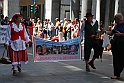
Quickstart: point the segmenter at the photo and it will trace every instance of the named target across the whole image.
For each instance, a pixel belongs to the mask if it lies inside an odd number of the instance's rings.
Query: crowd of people
[[[32,35],[37,37],[42,38],[46,40],[57,41],[62,42],[60,41],[65,41],[69,39],[72,39],[79,36],[80,34],[80,28],[83,21],[87,19],[78,20],[80,19],[76,18],[74,19],[76,20],[71,21],[73,20],[69,20],[65,18],[63,20],[59,20],[58,18],[55,19],[55,23],[54,23],[48,19],[45,19],[43,22],[39,19],[41,18],[37,18],[33,19],[28,16],[26,19],[22,18],[21,23],[23,23],[25,25],[26,31],[29,33],[27,34],[31,34],[28,28],[27,28],[28,26],[32,27],[33,31],[32,33],[33,33]],[[11,18],[9,18],[6,16],[5,18],[3,14],[1,14],[0,23],[2,25],[9,25],[10,22],[11,24]]]
[[[13,75],[16,76],[17,75],[17,71],[21,72],[21,62],[25,63],[25,65],[28,61],[28,57],[25,44],[31,41],[29,38],[29,34],[30,34],[27,28],[29,26],[31,26],[33,29],[33,36],[53,41],[59,41],[59,42],[74,38],[80,36],[82,40],[84,36],[85,40],[84,45],[84,58],[86,65],[86,71],[89,72],[90,72],[90,66],[94,69],[96,69],[95,65],[94,67],[94,62],[96,58],[99,58],[99,56],[102,56],[103,49],[102,45],[103,41],[103,38],[100,36],[104,33],[105,33],[111,36],[109,37],[112,38],[111,43],[112,49],[111,47],[113,58],[113,60],[114,76],[110,78],[115,79],[120,79],[120,75],[124,68],[124,55],[123,57],[124,51],[124,28],[123,15],[120,13],[116,14],[114,17],[115,23],[113,26],[109,26],[107,31],[105,30],[103,25],[101,21],[99,25],[98,21],[95,19],[93,19],[94,14],[93,16],[91,13],[86,13],[86,17],[87,18],[80,21],[76,17],[74,21],[65,19],[64,17],[64,20],[60,20],[60,22],[58,18],[55,19],[56,23],[54,24],[48,19],[44,20],[42,24],[41,20],[39,18],[37,19],[32,19],[29,17],[26,18],[28,19],[22,20],[21,14],[14,14],[11,21],[6,16],[4,20],[4,15],[1,15],[0,21],[1,25],[9,25],[7,29],[5,46],[6,44],[6,49],[8,49],[9,57],[12,63],[12,65]],[[92,47],[94,50],[94,54],[92,59],[90,60],[91,51]],[[83,33],[85,30],[85,34]],[[113,38],[112,36],[113,34]]]
[[[13,76],[15,76],[17,75],[17,71],[21,72],[21,65],[22,63],[27,64],[28,62],[28,57],[26,48],[26,44],[29,42],[31,42],[31,39],[29,38],[30,34],[28,30],[28,26],[31,26],[33,30],[33,36],[50,40],[54,40],[54,39],[60,42],[61,41],[62,41],[74,38],[78,36],[79,36],[80,23],[79,23],[78,19],[75,19],[75,21],[67,20],[65,17],[64,21],[59,21],[59,19],[57,18],[55,19],[56,23],[55,25],[48,19],[47,19],[43,22],[43,26],[41,21],[38,17],[38,19],[32,19],[29,17],[26,18],[28,19],[23,19],[21,15],[18,13],[17,13],[13,15],[12,19],[10,19],[7,17],[4,18],[4,15],[1,15],[0,21],[1,25],[8,25],[6,32],[6,38],[5,45],[5,49],[7,49],[9,55],[8,56],[10,60],[12,63]],[[77,34],[74,34],[75,33]]]
[[[55,41],[55,40],[60,42],[63,41],[70,39],[72,39],[79,36],[80,26],[81,21],[78,19],[76,17],[74,21],[70,20],[67,20],[65,17],[63,20],[59,20],[57,17],[55,20],[55,24],[51,21],[48,19],[46,19],[42,22],[39,18],[35,19],[31,19],[29,16],[25,19],[21,19],[23,20],[20,22],[24,23],[25,26],[28,33],[27,25],[28,26],[32,26],[33,30],[33,36],[34,36],[48,40],[50,40]],[[6,16],[4,20],[4,15],[1,15],[1,17],[0,21],[1,25],[9,25],[9,23],[11,19],[10,19],[7,17]]]
[[[80,24],[80,22],[77,18],[73,21],[69,20],[68,21],[65,17],[64,20],[60,20],[60,22],[58,18],[55,19],[55,24],[53,24],[53,22],[48,19],[45,19],[43,22],[43,27],[41,21],[38,21],[35,25],[34,23],[35,27],[34,25],[34,32],[33,30],[34,34],[33,32],[34,36],[40,37],[38,38],[43,38],[49,40],[55,41],[56,40],[60,42],[63,41],[70,39],[72,39],[79,36]]]

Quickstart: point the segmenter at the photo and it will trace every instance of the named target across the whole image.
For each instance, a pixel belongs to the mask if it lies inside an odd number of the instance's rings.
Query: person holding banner
[[[98,50],[100,49],[99,48],[97,44],[96,39],[97,35],[100,30],[98,30],[98,21],[94,19],[93,18],[94,14],[93,16],[91,13],[86,13],[86,16],[84,16],[88,19],[86,21],[82,23],[81,30],[81,39],[83,39],[83,31],[85,31],[85,35],[84,50],[84,58],[86,65],[86,71],[89,72],[90,72],[89,64],[93,69],[96,69],[95,65],[94,67],[94,62],[97,57],[98,59],[100,54]],[[91,55],[91,50],[93,47],[94,51],[94,54],[92,59],[89,63],[90,53]]]
[[[17,13],[18,14],[14,14],[14,17],[13,15],[12,20],[7,29],[6,36],[6,44],[5,42],[6,46],[6,50],[7,48],[9,52],[9,57],[12,63],[13,76],[16,76],[17,74],[17,69],[20,73],[21,71],[21,63],[23,63],[27,64],[28,62],[28,57],[26,47],[26,42],[27,44],[30,40],[26,30],[24,24],[21,23],[21,19],[22,19],[21,15]]]

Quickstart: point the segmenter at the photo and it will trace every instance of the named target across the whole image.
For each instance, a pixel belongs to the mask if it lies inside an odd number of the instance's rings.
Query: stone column
[[[45,19],[50,19],[54,24],[55,22],[55,18],[60,18],[60,0],[45,0]]]
[[[13,18],[11,17],[16,13],[20,13],[20,9],[19,0],[8,0],[8,14],[9,18]]]
[[[50,15],[52,15],[51,19],[54,24],[55,24],[55,18],[59,18],[60,21],[60,12],[61,0],[52,0],[52,14]]]
[[[70,0],[70,20],[74,20],[75,18],[79,18],[80,5],[80,0]]]
[[[52,7],[52,0],[45,0],[45,8],[44,6],[45,14],[45,19],[50,19],[51,21],[51,17]]]
[[[87,7],[88,3],[87,5],[88,1],[89,0],[82,0],[82,9],[81,14],[81,18],[84,18],[85,14],[86,16],[87,11]]]
[[[122,13],[124,17],[124,0],[119,0],[118,2],[119,6],[118,9],[118,13]]]
[[[94,19],[96,19],[96,10],[97,0],[92,0],[92,14],[94,15]]]
[[[99,23],[100,21],[100,1],[102,0],[97,0],[96,11],[96,19]]]
[[[41,6],[41,10],[39,11],[42,11],[40,17],[41,15],[41,21],[43,21],[43,17],[42,19],[43,15],[43,3]]]
[[[118,3],[119,4],[118,11],[120,13],[122,13],[123,9],[123,0],[119,0]]]
[[[3,14],[4,16],[8,16],[8,0],[4,0],[3,3]]]
[[[105,25],[105,29],[107,30],[109,25],[109,15],[110,11],[109,13],[110,9],[110,0],[106,0],[106,4],[105,8],[106,6],[105,13],[105,23],[104,21]]]
[[[119,0],[115,0],[115,10],[114,15],[118,13],[119,4]]]

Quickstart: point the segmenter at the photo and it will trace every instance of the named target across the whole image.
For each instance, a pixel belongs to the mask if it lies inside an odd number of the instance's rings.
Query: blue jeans
[[[71,32],[69,30],[67,33],[67,38],[70,39],[71,39]]]
[[[59,29],[57,28],[56,27],[55,32],[56,34],[54,35],[58,36],[58,33]]]
[[[50,38],[51,41],[52,38],[52,31],[50,30],[49,29],[48,34]]]

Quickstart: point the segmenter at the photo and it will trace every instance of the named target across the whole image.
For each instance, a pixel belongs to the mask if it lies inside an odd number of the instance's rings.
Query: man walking
[[[124,68],[124,28],[123,15],[121,13],[117,13],[119,14],[116,14],[114,18],[116,25],[112,31],[107,31],[106,33],[111,35],[115,35],[114,36],[111,42],[112,47],[113,61],[114,75],[114,76],[110,78],[112,79],[120,79],[120,75]]]
[[[94,65],[94,62],[96,58],[99,58],[99,55],[98,48],[99,50],[98,46],[94,46],[96,45],[95,40],[96,42],[96,37],[98,29],[98,21],[94,19],[93,18],[94,15],[90,14],[92,13],[87,13],[85,17],[88,19],[86,21],[82,23],[81,29],[81,33],[83,33],[83,31],[85,31],[85,35],[84,50],[84,58],[86,65],[86,71],[89,72],[90,72],[89,64],[93,69],[96,69]],[[90,53],[91,55],[91,50],[93,47],[94,51],[94,55],[91,61],[89,63]],[[83,35],[81,35],[81,38],[83,38]]]

